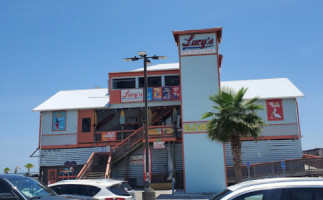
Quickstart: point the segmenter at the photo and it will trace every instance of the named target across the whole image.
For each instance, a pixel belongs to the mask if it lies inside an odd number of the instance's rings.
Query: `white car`
[[[323,200],[323,178],[271,178],[269,179],[262,179],[250,181],[243,182],[235,185],[230,186],[225,190],[211,199],[216,200]]]
[[[125,190],[125,186],[123,183],[124,181],[104,179],[93,179],[89,180],[66,180],[60,181],[56,183],[48,185],[48,187],[55,191],[57,194],[68,195],[76,195],[89,196],[99,200],[134,200],[135,198],[130,193]]]

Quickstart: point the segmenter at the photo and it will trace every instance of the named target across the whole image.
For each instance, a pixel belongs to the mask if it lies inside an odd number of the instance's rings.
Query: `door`
[[[57,169],[49,169],[48,172],[48,184],[56,183],[57,181]]]

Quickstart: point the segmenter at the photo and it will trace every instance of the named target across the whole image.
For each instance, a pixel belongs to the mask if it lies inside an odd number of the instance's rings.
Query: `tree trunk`
[[[235,183],[238,183],[242,181],[241,161],[241,144],[240,137],[239,135],[235,135],[235,136],[231,138],[231,147],[233,159],[234,165]]]

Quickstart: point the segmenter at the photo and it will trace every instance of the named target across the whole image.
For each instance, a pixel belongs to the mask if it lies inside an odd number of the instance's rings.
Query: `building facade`
[[[151,158],[151,183],[163,187],[168,187],[173,176],[176,180],[176,188],[185,188],[187,193],[200,192],[216,192],[226,187],[226,166],[233,166],[230,144],[222,144],[211,142],[206,137],[206,121],[200,120],[202,114],[212,108],[207,96],[217,93],[221,87],[229,87],[235,90],[245,87],[249,88],[244,98],[260,97],[258,103],[263,105],[265,109],[258,113],[267,123],[257,142],[250,138],[244,138],[242,144],[242,161],[244,165],[248,162],[252,164],[290,159],[302,158],[301,139],[297,98],[304,95],[286,78],[220,82],[220,72],[222,56],[218,53],[222,32],[221,28],[210,29],[187,31],[175,31],[174,35],[179,51],[180,63],[162,64],[148,67],[148,74],[149,140]],[[142,127],[145,120],[144,116],[143,69],[138,69],[134,71],[109,73],[109,88],[101,89],[60,91],[38,106],[33,110],[40,112],[39,151],[40,175],[42,181],[47,184],[66,179],[108,177],[127,180],[135,187],[143,187],[144,177],[144,151],[143,146],[144,140]]]

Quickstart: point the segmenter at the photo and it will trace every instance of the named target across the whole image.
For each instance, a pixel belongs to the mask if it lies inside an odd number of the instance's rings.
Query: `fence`
[[[323,175],[323,158],[305,158],[301,159],[285,160],[285,169],[283,170],[282,166],[281,161],[270,162],[255,164],[250,165],[249,170],[249,175],[251,180],[254,179],[266,178],[275,177],[284,177],[282,176],[290,177],[313,176],[318,176]],[[234,169],[230,165],[227,169],[227,175],[228,183],[230,184],[234,183]],[[245,164],[241,168],[242,172],[243,180],[248,180],[248,168]]]

